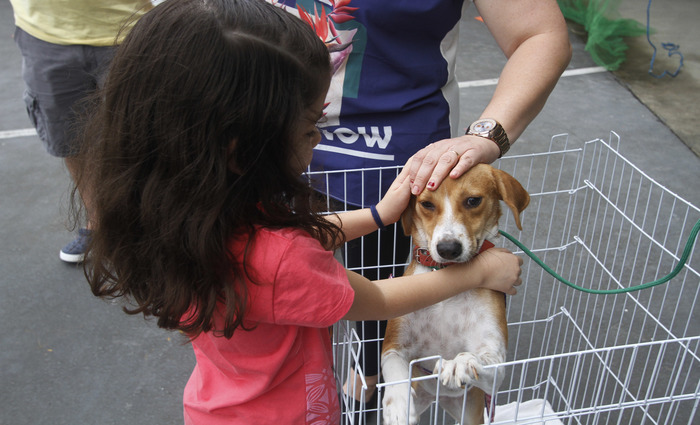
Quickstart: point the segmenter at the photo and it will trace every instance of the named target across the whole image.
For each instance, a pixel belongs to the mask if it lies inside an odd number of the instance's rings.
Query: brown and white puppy
[[[507,330],[504,294],[487,289],[473,289],[435,305],[389,321],[382,349],[382,373],[386,383],[409,380],[409,363],[413,360],[439,355],[443,358],[441,367],[437,360],[421,361],[421,367],[414,367],[411,375],[415,377],[439,373],[439,405],[458,421],[462,415],[464,387],[469,389],[463,424],[482,424],[487,395],[503,381],[503,370],[484,369],[483,366],[505,362],[506,354]],[[482,248],[494,246],[486,239],[497,236],[499,219],[501,215],[500,199],[512,210],[517,227],[521,229],[520,214],[529,204],[529,195],[516,179],[504,172],[484,164],[479,164],[457,179],[445,179],[435,192],[426,190],[412,199],[401,219],[405,234],[413,236],[414,253],[406,270],[405,275],[429,272],[446,264],[467,262],[479,253]],[[408,384],[386,385],[383,400],[383,417],[385,425],[404,424],[417,424],[419,416],[436,396],[436,386],[433,380],[418,380],[410,390]]]

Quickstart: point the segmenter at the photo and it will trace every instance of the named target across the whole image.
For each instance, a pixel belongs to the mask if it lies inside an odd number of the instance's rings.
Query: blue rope
[[[680,57],[680,62],[678,68],[672,73],[665,70],[660,74],[655,74],[653,70],[657,49],[650,39],[650,9],[652,0],[649,0],[647,8],[647,18],[646,35],[648,43],[652,46],[653,50],[652,58],[651,59],[648,73],[656,78],[662,78],[667,75],[675,78],[679,73],[683,65],[683,55],[679,50],[680,46],[673,43],[662,43],[661,46],[668,51],[668,56],[679,55]]]

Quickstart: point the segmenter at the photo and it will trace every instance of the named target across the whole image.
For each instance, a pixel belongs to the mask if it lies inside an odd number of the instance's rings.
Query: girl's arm
[[[355,297],[351,308],[343,318],[347,320],[387,320],[430,306],[467,290],[481,287],[500,291],[513,295],[518,291],[514,288],[522,283],[520,277],[522,259],[503,248],[493,248],[480,254],[468,263],[458,264],[428,273],[375,281],[371,281],[356,273],[347,270],[349,281],[355,292]]]
[[[411,160],[409,160],[400,173],[396,178],[382,199],[376,206],[377,211],[384,225],[389,225],[394,223],[400,219],[401,215],[407,206],[411,195],[408,174]],[[369,208],[362,209],[345,212],[328,216],[327,220],[333,222],[341,228],[345,236],[345,240],[336,241],[336,248],[345,242],[368,234],[378,229],[378,225],[375,221]]]

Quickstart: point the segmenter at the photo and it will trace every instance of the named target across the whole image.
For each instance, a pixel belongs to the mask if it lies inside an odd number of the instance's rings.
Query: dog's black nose
[[[461,255],[462,251],[462,246],[460,242],[456,240],[447,240],[449,241],[444,241],[437,244],[437,251],[440,256],[446,260],[451,260],[455,259]]]

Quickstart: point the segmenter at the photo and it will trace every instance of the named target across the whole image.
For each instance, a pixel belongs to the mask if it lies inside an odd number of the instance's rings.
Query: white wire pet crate
[[[508,297],[509,344],[504,381],[494,399],[496,408],[493,422],[485,415],[486,424],[697,424],[700,389],[700,257],[696,248],[679,274],[668,283],[646,290],[613,295],[598,295],[581,292],[555,280],[534,262],[525,258],[523,285],[516,296]],[[503,216],[499,227],[517,238],[562,276],[583,287],[603,290],[630,287],[662,278],[677,265],[692,227],[700,218],[700,210],[661,186],[618,153],[619,137],[612,132],[609,141],[596,139],[573,149],[566,134],[553,137],[548,153],[504,157],[495,165],[517,178],[531,194],[531,202],[523,216],[523,231],[519,233],[508,213]],[[362,393],[367,389],[361,352],[369,341],[357,332],[353,323],[341,322],[334,329],[335,367],[339,388],[358,382],[357,392]],[[379,404],[356,403],[341,390],[342,424],[381,424],[381,398],[383,390],[394,382],[378,383]],[[455,424],[454,419],[442,412],[436,400],[421,417],[421,424]],[[365,185],[377,183],[376,170],[349,170],[340,174],[363,173]],[[321,184],[333,184],[330,172],[312,177]],[[493,242],[517,252],[517,248],[503,238]],[[378,360],[380,353],[376,349],[362,354]],[[437,375],[421,378],[437,381]]]

